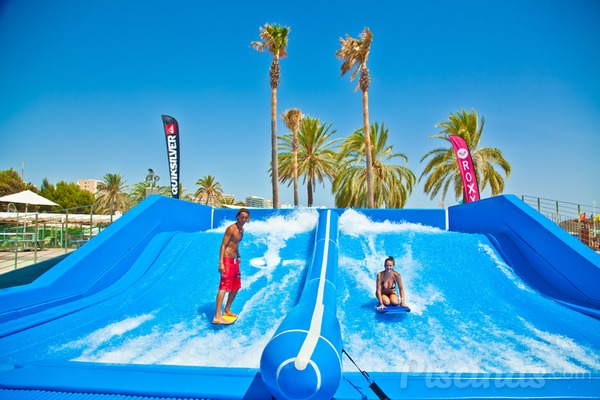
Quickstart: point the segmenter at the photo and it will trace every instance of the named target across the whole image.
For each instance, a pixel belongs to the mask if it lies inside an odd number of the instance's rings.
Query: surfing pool
[[[351,209],[340,217],[340,279],[338,283],[339,313],[345,348],[362,369],[379,372],[460,373],[499,373],[508,374],[553,373],[582,374],[600,371],[600,321],[566,308],[543,296],[525,284],[501,259],[485,235],[450,232],[412,223],[374,223]],[[407,305],[413,310],[410,314],[382,315],[374,313],[374,276],[383,269],[383,260],[390,255],[396,259],[396,269],[402,276]],[[347,363],[343,370],[352,370],[353,365]]]
[[[337,315],[341,325],[344,348],[363,370],[398,387],[398,376],[425,378],[425,386],[436,389],[457,378],[470,382],[468,376],[526,377],[542,375],[550,383],[549,376],[594,377],[599,375],[600,321],[563,306],[535,291],[506,264],[486,235],[453,232],[419,223],[395,222],[373,222],[358,211],[339,211],[339,264],[337,282]],[[230,370],[230,376],[248,376],[252,387],[261,386],[256,374],[262,352],[284,317],[297,302],[312,254],[318,214],[316,210],[301,210],[282,216],[255,218],[246,227],[246,234],[241,246],[243,287],[232,308],[241,317],[232,327],[211,325],[218,282],[217,253],[225,226],[232,220],[220,222],[221,228],[190,232],[176,231],[155,236],[112,292],[110,287],[87,297],[85,305],[0,337],[0,360],[4,378],[0,372],[0,387],[30,387],[13,379],[28,368],[12,369],[17,365],[65,363],[71,368],[104,365],[123,373],[116,366],[166,366]],[[396,270],[402,274],[410,314],[390,316],[375,314],[374,279],[389,254],[396,258]],[[355,365],[343,358],[344,380],[334,398],[360,398],[360,393],[371,395]],[[204,397],[268,398],[263,389],[253,391],[248,388],[231,396],[216,389]],[[93,393],[123,393],[121,389],[93,388]],[[166,370],[168,374],[195,374],[195,370]],[[503,397],[507,394],[491,391],[489,397]],[[514,397],[523,397],[525,392],[516,390]],[[428,396],[420,388],[415,396]],[[40,387],[55,388],[49,382]],[[22,379],[31,381],[31,374]],[[589,386],[589,379],[580,384]]]
[[[230,326],[216,326],[211,323],[215,310],[215,298],[218,285],[218,253],[225,227],[204,232],[188,233],[176,233],[146,272],[122,293],[76,312],[34,328],[0,339],[0,359],[5,366],[40,359],[118,364],[150,364],[258,368],[262,350],[278,325],[298,299],[302,274],[305,270],[317,218],[317,211],[298,213],[292,220],[277,217],[264,222],[257,221],[247,224],[244,239],[240,246],[243,289],[238,294],[233,307],[241,320]]]

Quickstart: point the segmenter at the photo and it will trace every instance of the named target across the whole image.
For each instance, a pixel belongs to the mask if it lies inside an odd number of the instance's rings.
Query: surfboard
[[[267,263],[264,257],[258,257],[256,258],[252,258],[250,261],[250,265],[251,265],[256,268],[262,269],[266,269],[267,267]]]
[[[227,325],[232,324],[239,318],[236,316],[232,316],[224,315],[221,317],[229,323],[226,324],[213,322],[214,325]]]
[[[399,305],[397,306],[396,306],[391,305],[384,308],[380,309],[375,308],[377,313],[389,314],[393,314],[409,312],[411,311],[409,307],[404,307]]]

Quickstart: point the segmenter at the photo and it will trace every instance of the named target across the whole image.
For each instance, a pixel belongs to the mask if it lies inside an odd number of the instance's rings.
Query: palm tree
[[[334,180],[337,169],[337,144],[341,139],[328,140],[336,131],[330,131],[331,125],[321,124],[319,119],[307,116],[303,120],[298,133],[298,175],[303,177],[303,183],[307,183],[307,198],[308,207],[313,207],[313,194],[315,190],[315,184],[319,182],[324,185],[324,179]],[[291,181],[293,177],[293,135],[281,136],[279,146],[282,151],[279,156],[279,162],[281,166],[280,182],[284,183]]]
[[[208,175],[197,181],[196,184],[200,186],[195,195],[195,200],[206,205],[212,205],[214,206],[220,204],[222,197],[223,191],[219,182],[216,182],[214,177],[212,175]]]
[[[146,188],[148,187],[145,181],[143,181],[133,184],[132,188],[130,189],[129,194],[130,199],[133,204],[138,204],[146,198]]]
[[[94,210],[100,213],[106,212],[108,211],[112,216],[116,210],[127,211],[129,204],[128,197],[126,192],[127,188],[126,182],[119,174],[106,173],[103,178],[103,181],[99,183],[97,187],[96,200]]]
[[[463,137],[471,153],[475,171],[475,175],[482,191],[490,184],[492,196],[500,194],[504,191],[504,180],[499,172],[494,169],[497,164],[504,172],[507,179],[510,175],[512,166],[504,159],[502,152],[496,148],[479,148],[481,138],[484,125],[484,119],[481,115],[481,123],[478,122],[478,116],[474,108],[470,114],[464,110],[450,115],[448,120],[435,125],[443,130],[438,134],[430,137],[444,140],[448,142],[448,146],[434,149],[423,156],[421,162],[430,157],[430,159],[418,181],[428,174],[424,189],[425,193],[430,195],[431,200],[442,190],[442,201],[448,192],[450,184],[454,185],[456,201],[460,199],[464,191],[460,172],[449,137],[453,135]]]
[[[147,190],[150,186],[147,181],[142,181],[137,183],[133,184],[129,192],[129,196],[131,201],[134,205],[137,205],[147,197]],[[157,193],[164,196],[170,196],[171,190],[171,186],[154,186]]]
[[[245,207],[245,203],[241,201],[236,201],[234,198],[230,197],[225,198],[225,197],[221,199],[220,206],[222,208],[227,208],[227,206]]]
[[[270,69],[271,101],[271,138],[272,150],[271,161],[273,196],[273,208],[279,208],[278,173],[277,140],[277,89],[280,78],[280,71],[279,60],[287,56],[286,48],[288,41],[287,37],[290,31],[289,27],[281,26],[277,24],[265,24],[265,26],[259,28],[261,41],[255,41],[251,42],[252,47],[259,52],[269,51],[273,57]]]
[[[194,199],[192,195],[188,193],[187,192],[187,188],[183,187],[182,183],[179,183],[179,198],[180,200],[193,201]],[[172,187],[168,186],[163,187],[165,188],[167,192],[165,195],[169,195],[170,192],[171,194],[171,188]],[[162,186],[161,189],[163,188]],[[162,195],[162,190],[161,193]]]
[[[375,203],[374,194],[373,169],[370,138],[369,127],[368,91],[370,83],[370,78],[367,63],[372,37],[371,31],[366,26],[357,39],[353,38],[346,34],[346,39],[340,38],[341,47],[336,53],[336,57],[344,62],[341,67],[342,76],[355,67],[354,71],[350,77],[352,82],[360,71],[360,78],[355,90],[356,91],[360,88],[362,92],[363,118],[363,124],[366,155],[367,207],[372,209]]]
[[[291,109],[282,114],[282,116],[287,128],[292,131],[293,137],[292,141],[293,159],[293,172],[294,194],[294,206],[297,207],[299,202],[298,197],[298,131],[302,123],[304,117],[300,109]]]
[[[375,207],[403,208],[416,182],[416,177],[412,171],[404,166],[388,163],[398,157],[408,163],[407,157],[400,153],[393,153],[392,146],[387,144],[389,133],[385,125],[373,122],[369,131],[371,136],[370,141],[372,145],[374,180],[375,188]],[[364,135],[364,129],[361,128],[348,137],[342,145],[339,156],[342,165],[333,183],[333,191],[335,195],[336,207],[365,207],[368,195],[365,191],[366,169],[365,165],[366,153]]]

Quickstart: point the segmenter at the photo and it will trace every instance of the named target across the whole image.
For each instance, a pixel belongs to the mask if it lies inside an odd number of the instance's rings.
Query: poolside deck
[[[74,248],[65,249],[61,248],[54,248],[35,251],[24,251],[18,252],[4,251],[0,252],[0,289],[13,286],[17,286],[30,283],[65,257],[76,249]]]

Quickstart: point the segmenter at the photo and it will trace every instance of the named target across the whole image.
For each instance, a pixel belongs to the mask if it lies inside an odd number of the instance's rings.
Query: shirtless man
[[[384,262],[385,270],[378,273],[376,283],[376,296],[380,304],[376,309],[382,309],[390,305],[396,306],[399,304],[404,307],[406,307],[404,299],[404,290],[401,277],[398,272],[394,271],[395,261],[393,257],[389,256]],[[397,287],[400,294],[400,302],[398,301],[398,297],[396,291]]]
[[[240,261],[239,244],[242,240],[244,231],[243,226],[250,218],[250,214],[248,210],[244,208],[240,208],[236,215],[236,223],[229,226],[226,230],[220,247],[219,264],[218,270],[221,275],[219,289],[216,298],[216,312],[213,321],[214,324],[229,324],[233,323],[224,319],[222,315],[231,316],[236,316],[230,309],[235,297],[241,286],[240,270],[239,267]],[[222,312],[222,306],[226,292],[229,292],[224,311]]]

